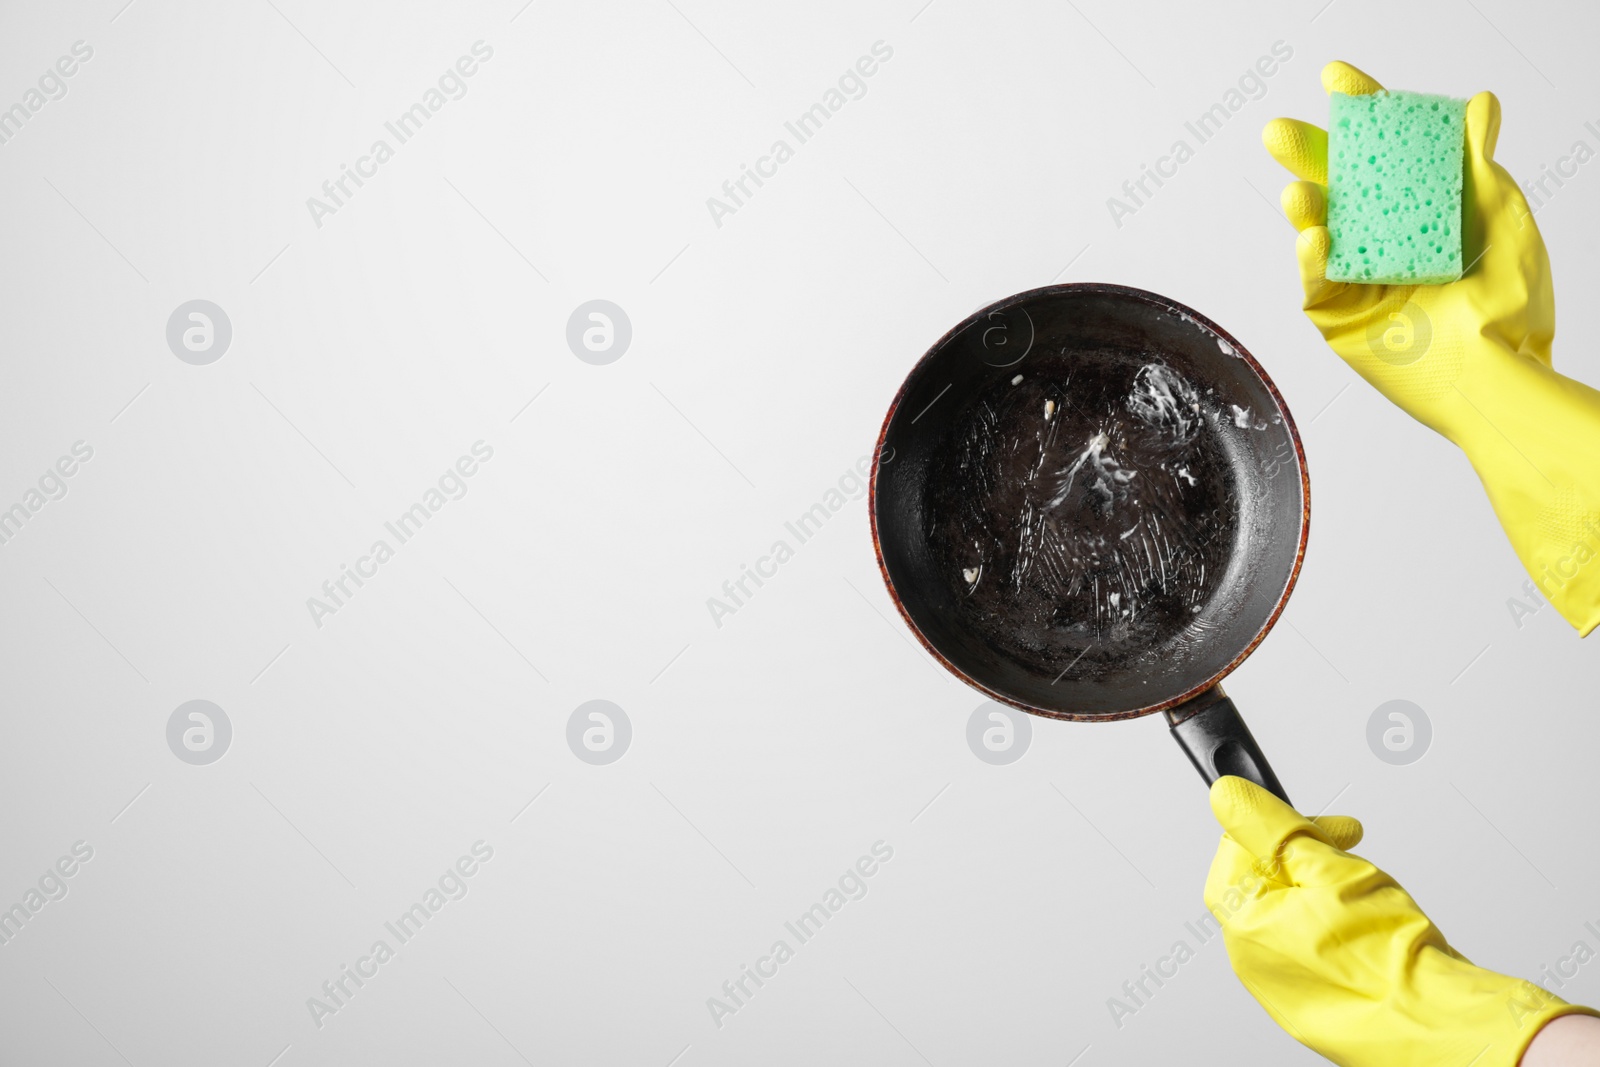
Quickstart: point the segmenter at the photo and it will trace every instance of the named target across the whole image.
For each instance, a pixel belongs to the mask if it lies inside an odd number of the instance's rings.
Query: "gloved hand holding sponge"
[[[1600,392],[1551,369],[1554,301],[1548,256],[1526,200],[1510,174],[1493,159],[1501,121],[1500,103],[1492,93],[1481,92],[1465,104],[1459,229],[1450,226],[1449,188],[1431,204],[1407,203],[1401,187],[1410,179],[1404,167],[1448,167],[1456,141],[1448,133],[1449,101],[1411,97],[1443,109],[1396,117],[1359,98],[1384,92],[1379,82],[1346,63],[1332,62],[1322,72],[1323,87],[1335,98],[1334,156],[1330,191],[1329,133],[1291,118],[1273,120],[1262,133],[1267,150],[1299,179],[1282,190],[1282,209],[1300,233],[1296,245],[1307,315],[1336,353],[1390,400],[1462,449],[1478,474],[1511,544],[1540,592],[1585,637],[1600,621]],[[1398,217],[1416,224],[1408,242],[1382,230]],[[1417,284],[1416,279],[1452,277],[1456,241],[1463,275],[1445,284]],[[1401,118],[1411,128],[1382,129]]]
[[[1554,304],[1548,257],[1523,193],[1493,157],[1501,120],[1499,101],[1488,91],[1463,102],[1385,91],[1372,77],[1337,61],[1323,69],[1323,86],[1332,96],[1332,131],[1293,120],[1275,119],[1262,133],[1267,149],[1297,177],[1281,194],[1284,212],[1295,226],[1305,312],[1337,354],[1395,404],[1460,447],[1473,465],[1514,548],[1541,593],[1585,636],[1600,619],[1600,393],[1551,369]],[[1348,851],[1363,837],[1360,823],[1342,816],[1306,818],[1271,793],[1239,777],[1222,777],[1211,787],[1211,806],[1224,832],[1205,886],[1206,904],[1220,920],[1232,967],[1247,989],[1280,1026],[1307,1046],[1343,1067],[1532,1067],[1600,1063],[1600,1013],[1566,1002],[1537,985],[1477,967],[1454,949],[1408,894],[1390,876]]]

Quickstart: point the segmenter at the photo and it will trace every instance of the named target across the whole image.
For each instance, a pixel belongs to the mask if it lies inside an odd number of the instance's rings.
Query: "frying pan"
[[[1077,721],[1112,721],[1165,712],[1172,734],[1207,783],[1231,773],[1289,799],[1220,681],[1252,652],[1277,620],[1297,579],[1308,535],[1309,487],[1302,445],[1289,411],[1264,370],[1234,338],[1204,316],[1166,297],[1116,284],[1055,285],[1008,297],[973,314],[938,341],[911,370],[885,417],[873,467],[869,510],[878,562],[894,603],[922,645],[953,674],[993,699],[1037,715]]]

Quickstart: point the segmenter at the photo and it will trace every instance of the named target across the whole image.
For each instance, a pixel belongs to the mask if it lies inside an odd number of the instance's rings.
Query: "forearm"
[[[1600,1019],[1589,1015],[1571,1014],[1557,1017],[1542,1028],[1528,1047],[1520,1062],[1520,1067],[1592,1067],[1600,1064]]]

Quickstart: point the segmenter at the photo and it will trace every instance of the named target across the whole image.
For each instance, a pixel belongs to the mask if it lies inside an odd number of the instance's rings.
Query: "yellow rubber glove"
[[[1501,121],[1500,102],[1486,91],[1470,99],[1466,114],[1462,240],[1467,269],[1462,279],[1443,285],[1365,285],[1326,281],[1330,237],[1326,224],[1327,136],[1323,129],[1291,119],[1274,119],[1262,132],[1270,154],[1300,179],[1282,191],[1283,211],[1300,232],[1297,245],[1307,315],[1337,354],[1391,401],[1462,448],[1475,468],[1515,552],[1543,595],[1586,637],[1600,619],[1600,533],[1600,393],[1551,369],[1554,304],[1549,258],[1524,197],[1512,177],[1493,158]],[[1321,72],[1324,90],[1358,96],[1383,90],[1374,79],[1346,63],[1333,62]]]
[[[1338,816],[1307,819],[1272,794],[1244,779],[1227,775],[1211,786],[1211,806],[1224,832],[1205,885],[1205,902],[1220,922],[1233,969],[1247,989],[1281,1027],[1305,1045],[1342,1067],[1514,1067],[1542,1025],[1561,1014],[1600,1014],[1566,1002],[1538,986],[1477,967],[1456,952],[1408,894],[1393,879],[1367,861],[1344,851],[1360,841],[1363,829],[1355,819]]]

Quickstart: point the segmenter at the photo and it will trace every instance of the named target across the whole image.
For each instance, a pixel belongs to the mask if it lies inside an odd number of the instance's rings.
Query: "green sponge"
[[[1331,244],[1327,273],[1328,280],[1377,284],[1436,284],[1457,280],[1463,273],[1461,234],[1465,100],[1393,90],[1360,96],[1332,93],[1329,131],[1327,215]]]

